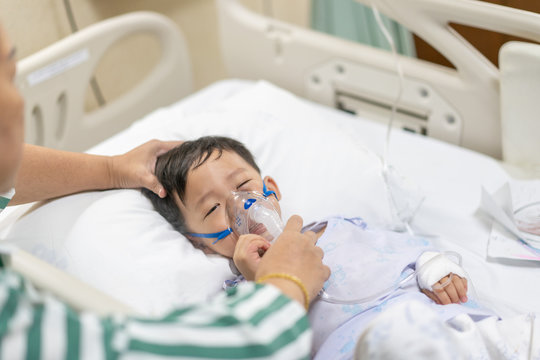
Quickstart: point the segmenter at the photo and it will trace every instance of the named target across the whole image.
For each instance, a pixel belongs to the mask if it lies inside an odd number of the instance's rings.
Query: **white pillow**
[[[193,248],[190,243],[170,226],[153,208],[147,199],[137,190],[112,190],[114,191],[92,192],[67,197],[50,202],[19,220],[12,228],[9,234],[9,241],[135,308],[141,313],[159,314],[176,304],[201,300],[217,290],[230,273],[228,262],[222,258],[205,256],[202,252]]]
[[[390,221],[389,205],[381,175],[381,165],[378,157],[357,142],[355,136],[357,118],[310,103],[265,82],[259,82],[199,112],[187,108],[184,102],[154,112],[125,131],[93,149],[94,153],[111,154],[125,151],[151,138],[170,139],[192,139],[205,135],[221,135],[233,137],[243,142],[254,155],[263,175],[272,175],[277,181],[283,195],[282,206],[285,220],[294,213],[302,215],[306,223],[332,215],[362,216],[370,223],[384,224]],[[225,278],[230,276],[228,261],[217,257],[208,257],[192,247],[188,241],[174,230],[152,207],[149,201],[136,190],[115,190],[80,194],[49,202],[20,220],[10,231],[9,238],[23,248],[73,274],[144,313],[159,313],[179,303],[202,300],[216,292]]]

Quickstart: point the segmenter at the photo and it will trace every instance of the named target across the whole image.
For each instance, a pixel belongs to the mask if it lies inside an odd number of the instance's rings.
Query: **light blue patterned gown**
[[[323,262],[331,268],[332,273],[324,288],[329,295],[342,299],[352,299],[365,298],[396,285],[414,271],[416,261],[423,252],[436,250],[427,239],[389,231],[370,229],[361,218],[348,219],[334,216],[326,221],[326,230],[316,243],[324,250]],[[317,359],[331,359],[350,358],[357,340],[369,322],[385,309],[398,303],[414,300],[427,304],[430,308],[434,309],[443,321],[462,313],[468,314],[474,319],[478,320],[495,314],[480,307],[471,299],[465,304],[437,305],[421,292],[414,277],[400,288],[376,299],[352,305],[333,304],[319,300],[313,302],[309,314],[314,333],[314,353]]]
[[[473,320],[479,320],[495,314],[481,307],[469,296],[469,302],[462,304],[438,305],[421,292],[414,277],[398,289],[396,285],[415,271],[416,260],[425,251],[436,251],[428,239],[395,232],[369,228],[361,218],[332,217],[327,220],[308,225],[302,231],[312,230],[316,232],[326,226],[324,232],[316,244],[324,250],[324,263],[331,268],[331,275],[324,288],[329,295],[341,299],[354,299],[365,298],[390,288],[395,289],[372,300],[350,305],[335,304],[316,299],[311,305],[309,316],[314,333],[313,355],[316,360],[339,359],[351,359],[358,338],[365,329],[368,323],[384,310],[394,305],[410,301],[417,301],[425,304],[434,310],[443,322],[460,314],[469,314]],[[234,287],[239,282],[244,280],[241,275],[235,279],[226,281],[223,288]]]

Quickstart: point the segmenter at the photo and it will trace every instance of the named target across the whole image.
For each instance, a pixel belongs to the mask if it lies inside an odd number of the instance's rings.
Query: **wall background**
[[[193,71],[195,91],[227,76],[220,52],[216,7],[214,0],[71,0],[72,9],[79,29],[107,18],[134,11],[148,10],[164,14],[173,20],[183,32],[189,48]],[[17,49],[17,57],[21,59],[69,35],[71,31],[63,0],[0,0],[0,20]],[[140,73],[148,71],[159,56],[159,48],[152,39],[139,36],[128,39],[110,52],[96,70],[96,77],[105,99],[110,101],[134,84],[136,80],[141,77]],[[258,0],[241,0],[245,5],[254,10],[263,13],[271,12],[277,18],[304,26],[309,26],[310,0],[276,0],[272,1]],[[91,109],[97,105],[90,92],[87,101],[87,108]]]

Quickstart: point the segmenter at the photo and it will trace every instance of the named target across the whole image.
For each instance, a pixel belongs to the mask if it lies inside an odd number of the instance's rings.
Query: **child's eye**
[[[217,209],[220,205],[218,202],[217,204],[216,204],[208,211],[204,217],[205,220],[207,216],[208,217],[213,211]]]
[[[238,190],[243,186],[250,182],[252,180],[250,179],[247,180],[243,182],[239,185],[238,185],[236,189]]]

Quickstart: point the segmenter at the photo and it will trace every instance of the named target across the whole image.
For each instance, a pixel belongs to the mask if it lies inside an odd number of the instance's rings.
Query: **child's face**
[[[224,150],[220,158],[215,151],[204,164],[189,172],[183,204],[177,194],[174,194],[176,203],[184,217],[186,225],[190,232],[199,233],[215,233],[226,229],[230,225],[226,213],[226,202],[232,191],[256,191],[262,194],[263,184],[260,174],[236,153]],[[210,249],[222,255],[232,258],[237,241],[237,236],[233,233],[214,244],[215,238],[198,238],[193,240],[201,241]],[[264,180],[268,189],[276,192],[278,199],[281,195],[275,181],[267,176]],[[280,208],[277,200],[273,196],[269,198],[280,213]]]

